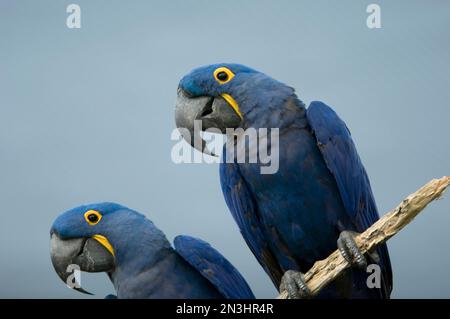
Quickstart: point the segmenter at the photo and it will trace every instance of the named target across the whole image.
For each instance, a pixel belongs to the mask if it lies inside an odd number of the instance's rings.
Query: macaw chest
[[[335,247],[338,234],[338,223],[345,218],[345,214],[340,195],[334,178],[326,166],[315,140],[308,130],[294,130],[280,136],[279,145],[279,163],[278,172],[271,174],[262,174],[260,169],[261,163],[239,163],[239,169],[249,188],[255,200],[257,207],[257,213],[263,227],[274,236],[279,236],[280,240],[288,245],[290,251],[297,251],[304,255],[309,254],[314,255],[318,253],[328,251],[331,247]]]

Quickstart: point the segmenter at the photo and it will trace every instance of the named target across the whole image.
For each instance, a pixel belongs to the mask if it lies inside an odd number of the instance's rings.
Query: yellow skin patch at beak
[[[115,254],[113,246],[111,244],[107,238],[101,235],[97,234],[93,236],[92,237],[92,238],[99,242],[102,245],[115,257]]]
[[[235,100],[232,96],[226,93],[221,94],[221,95],[230,105],[238,115],[241,119],[242,121],[243,117],[243,116],[236,101]]]

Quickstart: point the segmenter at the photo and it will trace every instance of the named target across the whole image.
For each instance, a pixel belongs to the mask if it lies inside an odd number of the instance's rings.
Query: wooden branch
[[[433,179],[421,188],[403,200],[397,207],[386,214],[365,231],[355,238],[356,243],[363,253],[371,250],[380,244],[385,242],[397,233],[409,223],[432,201],[439,198],[450,184],[450,177],[445,176],[439,179]],[[306,273],[304,278],[306,283],[313,295],[316,295],[321,289],[334,280],[342,271],[351,265],[343,258],[338,250],[337,250],[325,259],[315,262],[312,268]],[[287,291],[282,291],[277,299],[288,299]]]

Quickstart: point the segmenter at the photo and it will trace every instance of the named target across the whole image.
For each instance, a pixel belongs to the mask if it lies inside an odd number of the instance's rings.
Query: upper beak
[[[50,251],[52,263],[58,275],[69,287],[86,294],[92,294],[81,288],[80,283],[74,282],[68,283],[74,278],[74,269],[89,272],[108,272],[113,270],[115,264],[114,257],[107,248],[94,238],[89,238],[61,239],[56,233],[52,233],[51,236]]]
[[[204,131],[208,129],[214,128],[225,134],[226,128],[235,128],[239,126],[242,120],[241,115],[237,113],[235,105],[230,105],[229,101],[232,99],[229,95],[225,95],[217,97],[202,96],[193,98],[188,96],[185,91],[179,88],[176,105],[175,116],[176,125],[184,139],[192,146],[199,151],[209,155],[214,155],[208,149],[205,142],[200,135],[199,129],[200,125],[194,125],[197,120],[197,124],[201,124],[201,130]]]

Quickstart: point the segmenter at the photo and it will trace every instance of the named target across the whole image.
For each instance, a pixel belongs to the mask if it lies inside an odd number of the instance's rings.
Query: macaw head
[[[223,63],[205,66],[195,69],[181,79],[179,85],[175,116],[176,124],[185,140],[198,150],[211,155],[207,149],[204,142],[196,130],[195,122],[201,123],[201,130],[214,129],[224,134],[227,128],[236,128],[244,125],[248,119],[248,114],[256,108],[263,107],[276,102],[277,97],[292,94],[293,89],[260,72],[243,65]]]
[[[141,242],[151,242],[156,246],[170,247],[169,243],[162,232],[149,221],[145,216],[118,204],[112,203],[100,203],[76,207],[62,214],[54,221],[50,232],[51,240],[50,249],[51,261],[59,277],[72,288],[81,292],[90,294],[78,285],[74,276],[74,270],[90,272],[106,272],[110,274],[119,266],[126,263],[127,259],[135,261],[135,255],[151,254],[152,249],[148,246],[142,247]],[[145,250],[141,253],[140,249]]]

